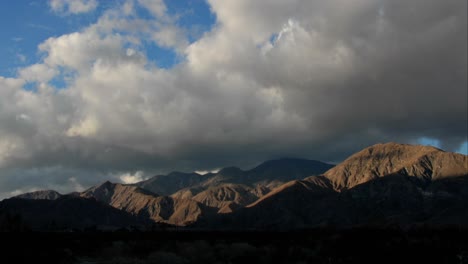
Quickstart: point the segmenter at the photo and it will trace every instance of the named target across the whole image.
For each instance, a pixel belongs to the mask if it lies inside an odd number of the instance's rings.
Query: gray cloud
[[[304,157],[336,162],[365,146],[378,142],[391,141],[415,143],[422,137],[437,138],[447,150],[454,150],[467,138],[467,1],[449,0],[420,0],[416,1],[390,0],[281,1],[209,0],[212,10],[217,16],[216,26],[193,43],[189,44],[182,28],[167,13],[163,1],[143,1],[155,16],[152,21],[136,18],[130,3],[109,10],[94,24],[81,31],[48,39],[38,47],[44,56],[42,61],[20,70],[17,79],[0,78],[0,196],[5,197],[16,191],[47,188],[69,191],[108,179],[131,179],[174,170],[207,170],[233,164],[246,168],[266,159],[284,156]],[[143,41],[150,41],[174,50],[186,60],[170,69],[158,69],[148,58]],[[58,91],[47,81],[59,75],[67,76],[67,88]],[[37,83],[37,92],[26,91],[21,87],[32,80]]]

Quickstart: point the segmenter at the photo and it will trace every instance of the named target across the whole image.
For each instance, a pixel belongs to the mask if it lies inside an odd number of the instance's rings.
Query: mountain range
[[[133,226],[145,228],[151,225],[168,225],[189,228],[218,229],[249,229],[285,230],[329,226],[340,227],[406,225],[445,226],[468,226],[468,156],[444,151],[433,147],[392,143],[371,146],[354,154],[336,166],[319,161],[300,159],[283,159],[267,161],[252,169],[245,171],[235,167],[227,167],[215,173],[206,174],[175,172],[164,175],[158,175],[144,181],[129,185],[107,182],[92,187],[82,192],[63,195],[51,190],[23,194],[0,202],[0,226],[9,226],[13,215],[19,216],[24,225],[36,230],[47,229],[85,228],[91,226],[119,228]]]

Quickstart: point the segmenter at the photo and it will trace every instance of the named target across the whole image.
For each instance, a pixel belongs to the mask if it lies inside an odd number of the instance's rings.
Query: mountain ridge
[[[392,143],[374,145],[357,152],[335,166],[318,161],[297,159],[283,159],[267,161],[249,170],[244,170],[234,167],[227,167],[215,173],[206,174],[174,172],[164,176],[159,175],[137,184],[124,184],[105,182],[73,195],[112,207],[139,218],[143,218],[155,222],[194,228],[223,229],[293,229],[332,225],[330,226],[350,227],[358,225],[371,225],[452,224],[463,225],[468,222],[468,215],[456,211],[462,208],[468,208],[468,156],[460,154],[448,152],[432,147]],[[43,193],[23,194],[23,199],[40,199],[54,196],[52,191],[44,191]],[[154,188],[143,188],[155,183],[162,183]],[[159,188],[163,194],[152,191]]]
[[[336,190],[348,189],[366,181],[394,173],[412,175],[422,179],[429,179],[443,177],[442,175],[462,176],[467,174],[468,168],[466,160],[466,155],[448,152],[439,149],[431,146],[392,143],[376,144],[364,149],[352,155],[338,165],[323,174],[330,180]],[[443,162],[451,159],[455,164],[444,165]]]
[[[288,226],[302,227],[329,224],[342,226],[363,224],[361,223],[383,225],[392,224],[429,223],[434,215],[439,215],[439,222],[455,224],[463,222],[458,219],[445,217],[444,208],[440,204],[448,204],[455,208],[468,208],[468,156],[444,151],[430,147],[389,143],[373,145],[354,154],[344,161],[322,175],[289,182],[278,187],[257,201],[232,214],[230,224],[235,228],[244,227],[237,224],[246,218],[252,228],[284,228]]]

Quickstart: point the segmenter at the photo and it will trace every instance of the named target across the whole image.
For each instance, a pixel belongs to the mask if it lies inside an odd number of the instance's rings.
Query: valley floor
[[[221,232],[187,231],[135,232],[90,232],[68,233],[2,233],[1,263],[173,263],[317,263],[468,263],[468,230],[452,229],[414,229],[405,231],[400,229],[369,229],[361,228],[345,230],[323,229],[305,230],[294,232]]]

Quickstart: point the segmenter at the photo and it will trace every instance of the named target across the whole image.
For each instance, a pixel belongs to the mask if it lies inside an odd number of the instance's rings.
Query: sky
[[[265,160],[283,157],[300,157],[336,163],[365,147],[384,142],[432,145],[446,150],[467,154],[468,114],[467,97],[467,1],[459,0],[289,0],[125,0],[109,1],[87,0],[19,0],[0,2],[0,178],[0,199],[24,192],[42,189],[54,189],[62,193],[78,191],[106,180],[128,183],[171,171],[209,171],[226,166],[237,166],[247,169]]]

